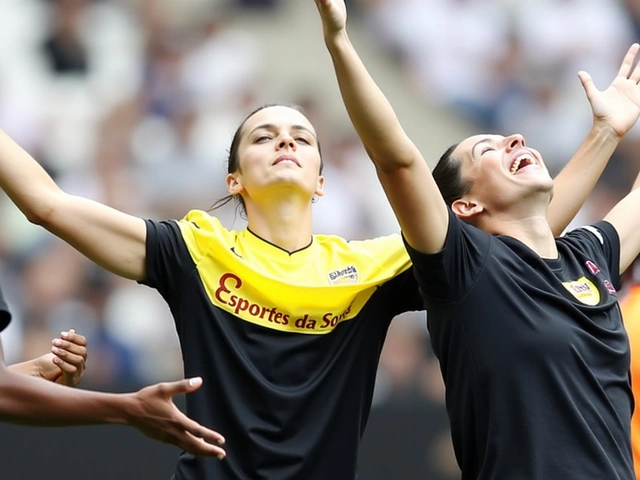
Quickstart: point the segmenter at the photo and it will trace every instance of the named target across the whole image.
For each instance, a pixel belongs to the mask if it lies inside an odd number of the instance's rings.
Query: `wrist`
[[[7,366],[8,370],[13,373],[23,375],[39,378],[43,378],[42,370],[38,364],[38,359],[34,359]]]
[[[324,30],[324,38],[325,44],[329,50],[332,50],[349,44],[349,40],[346,29],[344,27],[337,30],[333,31]]]
[[[131,393],[124,394],[110,394],[110,399],[112,402],[112,407],[109,422],[117,424],[130,426],[134,424],[134,420],[139,413],[139,404],[135,395]]]
[[[618,132],[608,123],[604,120],[595,119],[591,129],[591,134],[602,140],[616,142],[616,143],[620,141],[623,135]]]

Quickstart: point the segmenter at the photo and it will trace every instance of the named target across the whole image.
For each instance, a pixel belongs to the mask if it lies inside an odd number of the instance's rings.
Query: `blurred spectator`
[[[89,0],[50,0],[52,11],[51,15],[52,23],[51,34],[45,39],[44,49],[54,72],[61,74],[69,73],[86,74],[88,66],[87,52],[81,30],[81,21]]]

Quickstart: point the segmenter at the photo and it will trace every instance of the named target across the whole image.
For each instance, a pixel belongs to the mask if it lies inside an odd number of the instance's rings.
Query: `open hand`
[[[322,20],[324,32],[325,35],[331,35],[339,32],[345,29],[347,16],[346,6],[344,0],[314,0],[318,9]]]
[[[586,72],[579,72],[579,77],[591,106],[594,117],[594,122],[601,123],[611,129],[617,136],[622,137],[633,127],[640,115],[640,75],[640,67],[634,64],[640,50],[640,45],[636,43],[631,46],[624,58],[618,73],[609,87],[603,91],[597,90],[590,75]]]
[[[168,383],[161,383],[144,388],[133,394],[137,401],[138,408],[131,411],[131,424],[147,436],[156,440],[173,444],[190,453],[203,456],[215,456],[222,460],[226,454],[223,449],[211,443],[224,444],[224,436],[203,426],[183,414],[173,402],[172,397],[181,394],[191,393],[199,388],[203,384],[200,377]]]

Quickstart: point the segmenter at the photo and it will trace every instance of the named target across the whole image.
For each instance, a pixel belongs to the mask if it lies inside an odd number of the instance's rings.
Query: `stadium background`
[[[300,103],[320,134],[326,167],[326,195],[315,206],[315,231],[362,239],[399,230],[342,106],[312,0],[0,0],[0,126],[32,153],[67,191],[97,199],[134,214],[157,219],[182,217],[189,208],[206,209],[224,193],[225,156],[234,128],[251,108],[267,102]],[[541,151],[551,169],[557,173],[586,134],[592,118],[576,73],[588,70],[600,88],[609,84],[629,43],[640,40],[640,0],[350,0],[350,33],[364,60],[396,108],[405,127],[431,164],[448,145],[475,131],[523,132],[529,144]],[[83,388],[126,392],[152,382],[181,378],[181,359],[171,318],[159,295],[147,288],[105,273],[44,231],[31,225],[0,193],[0,281],[16,319],[2,337],[8,363],[34,357],[48,351],[51,338],[72,327],[89,339],[89,358]],[[409,314],[394,321],[381,360],[374,407],[361,452],[361,480],[415,479],[448,480],[456,478],[437,363],[429,350],[423,314]],[[2,479],[169,479],[178,451],[120,427],[34,429],[1,425]],[[575,224],[598,219],[629,188],[640,165],[639,128],[629,134]],[[240,229],[244,222],[231,208],[218,212],[226,226]]]

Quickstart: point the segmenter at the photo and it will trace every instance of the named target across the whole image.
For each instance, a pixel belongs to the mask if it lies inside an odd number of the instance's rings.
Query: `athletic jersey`
[[[625,297],[620,303],[622,313],[629,339],[631,351],[631,367],[632,389],[635,399],[640,400],[640,284],[635,284],[630,288]],[[640,414],[636,408],[632,417],[631,426],[631,441],[635,467],[636,467],[636,479],[640,480]]]
[[[633,470],[629,438],[633,402],[629,382],[629,344],[622,322],[614,286],[619,282],[619,239],[614,228],[606,222],[578,229],[555,241],[560,256],[554,260],[543,259],[518,240],[505,236],[493,236],[463,222],[450,213],[449,227],[443,251],[431,256],[409,250],[428,312],[428,325],[435,354],[439,358],[446,387],[446,400],[456,455],[464,480],[554,480],[633,479]]]
[[[11,319],[11,314],[5,301],[3,295],[2,291],[0,289],[0,332],[4,330],[8,325]]]
[[[176,480],[214,479],[325,480],[352,480],[356,477],[357,450],[369,413],[379,355],[391,319],[400,312],[423,309],[406,251],[399,235],[349,243],[335,236],[314,236],[309,246],[290,254],[247,231],[227,231],[218,220],[201,211],[191,211],[182,221],[147,222],[147,275],[144,283],[158,290],[171,308],[181,345],[186,377],[203,376],[204,387],[187,396],[187,412],[193,419],[225,435],[227,456],[224,460],[197,458],[182,452],[174,476]]]

